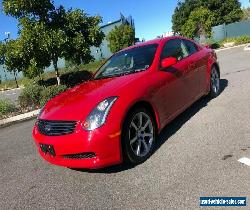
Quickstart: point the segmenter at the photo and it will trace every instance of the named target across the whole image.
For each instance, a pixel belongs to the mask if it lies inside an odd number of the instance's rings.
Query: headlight
[[[91,112],[83,124],[83,128],[86,130],[91,131],[102,126],[105,122],[110,109],[114,103],[117,99],[117,97],[112,97],[108,98],[99,103]]]
[[[45,106],[41,107],[37,116],[37,119],[39,119],[44,109],[44,107]]]

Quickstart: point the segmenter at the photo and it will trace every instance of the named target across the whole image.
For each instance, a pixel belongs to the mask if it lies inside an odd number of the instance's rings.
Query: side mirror
[[[211,48],[211,45],[207,44],[203,46],[206,48],[209,49]]]
[[[177,59],[173,57],[169,57],[164,59],[161,61],[161,67],[163,68],[167,68],[172,66],[177,63]]]

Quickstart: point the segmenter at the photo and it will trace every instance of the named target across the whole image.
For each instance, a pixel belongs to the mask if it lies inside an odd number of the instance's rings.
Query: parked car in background
[[[149,158],[153,151],[157,140],[156,136],[167,124],[201,97],[207,95],[214,97],[218,96],[220,89],[220,71],[215,52],[192,41],[183,37],[167,37],[146,42],[130,47],[114,54],[97,72],[91,80],[60,94],[48,102],[42,110],[34,127],[33,134],[39,153],[44,159],[53,164],[74,168],[100,168],[121,163],[125,161],[134,164],[139,164]]]

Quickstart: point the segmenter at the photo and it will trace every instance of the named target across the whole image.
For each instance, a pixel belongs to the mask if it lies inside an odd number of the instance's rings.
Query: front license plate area
[[[40,148],[45,155],[48,154],[53,155],[51,156],[56,156],[56,155],[53,145],[41,144],[40,143]]]

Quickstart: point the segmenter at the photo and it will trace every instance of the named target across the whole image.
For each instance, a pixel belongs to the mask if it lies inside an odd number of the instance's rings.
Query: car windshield
[[[150,44],[152,45],[148,45],[137,47],[127,50],[120,52],[112,56],[99,70],[95,76],[94,79],[100,79],[112,77],[120,76],[137,72],[146,70],[150,67],[153,61],[156,50],[158,45],[156,44]]]

